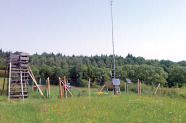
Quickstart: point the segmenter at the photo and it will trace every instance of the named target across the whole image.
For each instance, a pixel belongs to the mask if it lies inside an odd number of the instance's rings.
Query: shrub
[[[162,88],[161,91],[161,95],[163,96],[176,97],[180,97],[185,99],[186,97],[186,90],[185,92],[184,88]]]

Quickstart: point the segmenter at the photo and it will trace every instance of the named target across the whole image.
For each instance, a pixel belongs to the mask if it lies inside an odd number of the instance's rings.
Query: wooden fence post
[[[63,83],[62,92],[62,96],[63,98],[63,94],[65,90],[64,89],[65,84],[64,81],[64,76],[63,79]]]
[[[61,83],[61,78],[59,76],[59,97],[62,98],[62,94]]]

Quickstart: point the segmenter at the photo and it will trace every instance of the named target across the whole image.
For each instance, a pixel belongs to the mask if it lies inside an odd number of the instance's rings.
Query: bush
[[[186,99],[186,91],[183,90],[179,92],[179,97]]]
[[[180,97],[186,99],[186,90],[185,92],[184,88],[162,88],[161,93],[162,96],[177,97]]]
[[[177,95],[177,94],[176,90],[172,88],[173,89],[164,88],[161,90],[161,94],[164,96],[176,97]]]

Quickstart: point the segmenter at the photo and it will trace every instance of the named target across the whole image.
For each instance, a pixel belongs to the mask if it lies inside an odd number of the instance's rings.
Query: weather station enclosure
[[[120,89],[119,84],[120,86],[120,80],[118,79],[112,79],[112,82],[114,86],[114,94],[120,94]]]

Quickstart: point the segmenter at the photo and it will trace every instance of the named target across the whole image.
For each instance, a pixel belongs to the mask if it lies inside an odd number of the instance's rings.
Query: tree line
[[[91,56],[74,56],[76,55],[68,56],[64,55],[60,53],[56,54],[43,52],[41,55],[37,54],[30,55],[29,63],[34,74],[36,78],[40,78],[45,79],[49,76],[52,81],[53,79],[52,84],[58,84],[58,77],[66,76],[68,80],[72,85],[81,86],[87,86],[88,82],[87,82],[90,77],[91,79],[91,85],[103,85],[107,81],[111,81],[111,77],[110,74],[112,73],[113,55],[105,55],[97,56],[99,55]],[[116,75],[119,79],[124,80],[129,77],[133,82],[137,82],[137,79],[147,84],[152,84],[152,82],[156,82],[160,83],[165,86],[171,87],[177,85],[181,87],[186,84],[186,61],[174,62],[167,60],[147,60],[142,57],[135,57],[131,54],[128,54],[125,58],[121,56],[116,55]],[[0,53],[0,70],[6,70],[6,62],[10,53],[11,52],[4,52],[1,48]],[[15,54],[19,54],[21,52],[14,52]],[[0,74],[1,78],[4,75]]]

